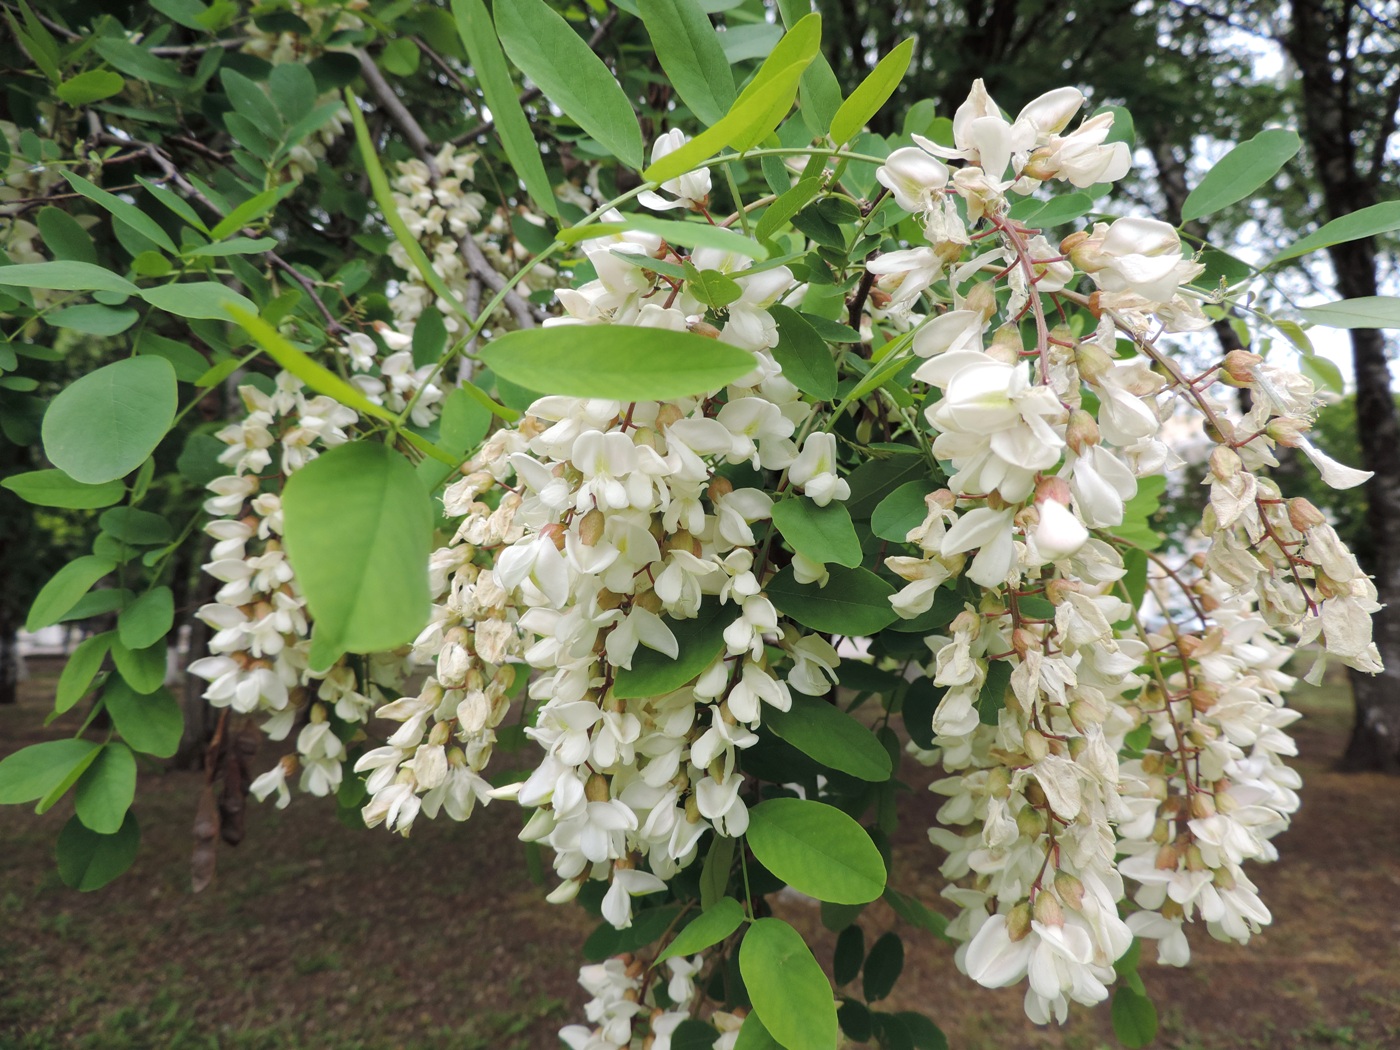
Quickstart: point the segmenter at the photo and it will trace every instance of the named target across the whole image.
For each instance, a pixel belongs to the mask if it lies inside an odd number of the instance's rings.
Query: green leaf
[[[773,874],[798,891],[814,898],[840,904],[860,904],[875,900],[885,891],[886,872],[880,853],[866,831],[845,812],[824,803],[794,798],[773,798],[752,809],[746,839],[755,857]]]
[[[173,626],[174,612],[173,596],[169,587],[158,586],[141,595],[129,606],[121,612],[118,618],[118,632],[121,643],[130,650],[144,649],[154,645],[166,636]]]
[[[140,834],[135,815],[128,811],[118,831],[111,835],[101,835],[85,827],[76,815],[68,821],[59,836],[56,847],[58,871],[66,886],[84,892],[100,889],[131,867],[139,848]]]
[[[1088,193],[1078,192],[1052,198],[1022,217],[1018,217],[1018,221],[1044,229],[1068,223],[1082,217],[1094,209],[1095,198]]]
[[[120,75],[109,70],[96,69],[79,74],[65,81],[57,87],[56,93],[63,102],[74,107],[83,106],[107,98],[120,92],[125,87],[125,80]]]
[[[344,652],[370,652],[391,649],[414,639],[430,613],[427,566],[431,548],[433,514],[431,500],[407,459],[380,444],[360,440],[333,448],[290,476],[283,492],[286,550],[314,620],[312,670],[324,670]]]
[[[750,1012],[741,1025],[733,1050],[784,1050],[763,1025],[761,1020],[756,1012]]]
[[[814,177],[801,179],[797,184],[780,194],[764,211],[755,228],[755,237],[762,242],[766,242],[794,216],[813,200],[822,187],[822,180]]]
[[[134,799],[137,769],[135,759],[129,747],[119,742],[109,742],[78,781],[75,796],[76,815],[86,828],[101,835],[115,834],[120,830],[126,813]]]
[[[784,35],[722,120],[677,150],[655,162],[642,173],[645,179],[662,182],[688,172],[727,146],[742,152],[752,148],[769,135],[787,115],[792,105],[802,73],[817,56],[820,42],[820,15],[810,14],[802,19]]]
[[[42,421],[42,438],[45,455],[53,464],[77,481],[97,486],[123,477],[146,461],[164,437],[173,420],[177,405],[177,386],[173,367],[163,358],[143,356],[124,359],[86,374],[59,393],[49,406]]]
[[[92,238],[81,224],[63,209],[48,205],[39,211],[36,221],[45,245],[56,259],[97,264],[97,255]]]
[[[740,946],[739,959],[740,971],[757,1016],[775,1041],[788,1050],[834,1050],[838,1037],[836,1006],[828,981],[800,934],[787,923],[775,918],[761,918],[749,928]]]
[[[112,642],[112,657],[119,675],[135,693],[146,695],[161,689],[167,670],[167,653],[165,644],[158,644],[139,649],[132,649],[122,644],[119,638]]]
[[[706,223],[667,219],[636,213],[628,213],[618,222],[574,227],[560,231],[558,239],[566,244],[588,240],[627,230],[636,230],[657,234],[671,244],[689,247],[709,247],[755,259],[763,258],[767,253],[758,243],[738,232]],[[640,260],[644,269],[650,269],[653,260]]]
[[[286,194],[284,190],[278,188],[264,191],[239,204],[210,231],[211,241],[220,241],[241,230],[271,210]],[[289,68],[303,68],[294,65]]]
[[[227,312],[281,366],[319,393],[325,394],[364,415],[391,421],[394,416],[383,408],[369,401],[362,391],[326,368],[295,347],[274,328],[253,313],[231,306]]]
[[[687,925],[656,958],[652,965],[657,965],[667,959],[678,956],[690,956],[722,941],[741,926],[745,918],[743,907],[733,897],[725,897],[703,911]]]
[[[901,486],[911,481],[930,477],[934,472],[927,459],[911,447],[908,454],[895,454],[883,459],[873,459],[859,465],[848,477],[851,493],[846,503],[854,519],[871,518],[881,502]]]
[[[1115,1035],[1122,1044],[1132,1050],[1148,1046],[1156,1036],[1158,1021],[1155,1006],[1149,998],[1126,986],[1120,986],[1114,993],[1111,1006],[1111,1017]]]
[[[632,658],[632,668],[617,668],[613,692],[618,699],[638,699],[662,696],[683,686],[698,677],[724,649],[723,631],[736,617],[734,606],[722,606],[715,602],[703,603],[698,618],[682,620],[667,619],[667,624],[678,641],[679,655],[674,661],[664,654],[640,645]]]
[[[639,9],[661,66],[682,100],[706,126],[713,125],[723,118],[735,99],[736,91],[730,64],[721,46],[719,37],[705,12],[696,0],[640,0]]]
[[[1400,297],[1386,296],[1370,296],[1343,300],[1316,307],[1302,309],[1298,312],[1308,321],[1325,327],[1343,329],[1387,329],[1400,328]],[[0,268],[0,275],[6,272]]]
[[[83,304],[57,310],[48,316],[47,321],[51,325],[101,337],[115,336],[129,329],[140,317],[135,309],[122,309],[96,304]]]
[[[711,907],[725,896],[736,850],[736,839],[715,835],[702,865],[700,880],[700,896],[702,909]]]
[[[452,0],[452,11],[461,37],[488,107],[495,120],[495,128],[511,166],[537,205],[551,216],[558,217],[558,207],[533,134],[519,102],[517,90],[511,78],[489,14],[482,0]]]
[[[790,497],[773,504],[772,519],[775,526],[794,550],[819,563],[833,563],[848,567],[858,567],[862,560],[861,547],[848,511],[841,502],[834,500],[822,508],[806,497]]]
[[[1299,359],[1300,371],[1315,383],[1317,387],[1327,389],[1341,396],[1345,391],[1344,379],[1340,369],[1333,361],[1315,354],[1302,354]]]
[[[997,660],[989,664],[987,674],[978,696],[977,705],[979,720],[982,724],[994,726],[998,724],[1000,711],[1004,708],[1006,692],[1009,686],[1012,668],[1010,662],[1005,660]]]
[[[264,252],[277,246],[276,238],[266,237],[257,238],[235,237],[224,241],[187,249],[184,253],[185,258],[200,258],[221,257],[244,254],[254,254]]]
[[[1393,232],[1400,229],[1400,201],[1388,201],[1383,203],[1364,208],[1330,221],[1312,233],[1302,238],[1275,256],[1268,265],[1273,266],[1281,262],[1301,256],[1315,250],[1346,242]]]
[[[768,585],[767,594],[778,610],[804,626],[825,633],[864,637],[875,633],[895,621],[897,617],[888,599],[896,592],[891,585],[867,569],[836,567],[829,569],[829,581],[825,587],[797,583],[790,566],[781,571]]]
[[[902,484],[878,503],[871,517],[871,529],[876,536],[889,541],[904,543],[909,532],[923,523],[929,513],[925,497],[937,487],[930,479],[919,479]]]
[[[894,93],[908,69],[912,56],[914,41],[911,37],[903,41],[881,60],[875,68],[841,105],[831,123],[829,136],[839,145],[849,141],[872,118]]]
[[[17,804],[43,799],[65,780],[73,770],[91,761],[91,755],[101,745],[85,740],[68,738],[32,745],[15,752],[0,762],[0,804]]]
[[[98,38],[94,44],[95,50],[117,69],[138,80],[145,81],[164,87],[182,89],[189,86],[189,80],[180,74],[174,65],[155,56],[143,46],[122,38],[112,36]]]
[[[77,261],[52,261],[0,267],[0,286],[73,291],[104,291],[127,295],[139,294],[138,287],[124,278],[99,265]]]
[[[380,63],[385,71],[397,77],[411,76],[417,69],[421,61],[421,53],[414,40],[404,37],[388,41],[380,58]]]
[[[604,398],[620,401],[668,400],[715,391],[753,370],[752,354],[720,341],[685,332],[617,326],[556,326],[512,331],[492,341],[479,355],[497,376],[541,394]]]
[[[744,292],[737,282],[717,270],[698,270],[687,261],[684,271],[689,281],[688,289],[698,300],[715,310],[723,309],[740,298]]]
[[[831,401],[836,397],[838,375],[836,365],[829,346],[805,317],[788,307],[775,304],[768,309],[778,328],[779,342],[771,351],[782,370],[782,374],[800,390],[820,401]]]
[[[838,987],[854,980],[859,974],[865,954],[863,929],[853,922],[840,931],[833,954],[833,982]]]
[[[246,297],[218,282],[210,281],[198,281],[163,285],[140,290],[141,297],[152,306],[180,317],[200,319],[228,320],[232,307],[248,313],[256,313],[256,306]]]
[[[96,509],[110,506],[120,501],[126,492],[120,481],[111,481],[97,486],[76,481],[60,470],[50,468],[13,475],[3,479],[0,484],[27,502],[39,506],[73,509]]]
[[[134,545],[164,544],[170,542],[173,537],[173,530],[168,520],[158,514],[129,507],[116,507],[104,512],[98,519],[101,529],[123,543]]]
[[[893,932],[887,932],[878,939],[872,947],[865,962],[862,985],[864,997],[868,1004],[885,998],[890,994],[902,971],[904,964],[904,947],[901,938]]]
[[[276,107],[259,84],[226,65],[220,72],[220,79],[229,100],[236,112],[250,121],[263,132],[275,139],[280,133],[283,123]]]
[[[622,162],[635,169],[643,167],[644,155],[641,132],[631,102],[607,67],[560,15],[550,9],[544,0],[497,0],[495,7],[496,26],[502,46],[514,64],[587,133]]]
[[[173,255],[178,253],[176,246],[161,226],[138,207],[99,187],[68,169],[60,169],[60,173],[76,192],[92,201],[162,249]]]
[[[35,598],[25,622],[25,629],[31,633],[58,622],[96,582],[117,568],[113,561],[93,555],[87,555],[78,558],[64,566],[46,583]]]
[[[109,631],[89,637],[81,642],[70,655],[60,675],[56,690],[54,713],[61,714],[71,709],[88,691],[110,648],[113,634]]]
[[[586,940],[583,947],[583,955],[590,961],[598,961],[627,952],[634,952],[654,942],[663,935],[680,913],[679,905],[669,904],[663,906],[642,910],[635,915],[631,926],[620,930],[615,928],[608,922],[601,923]]]
[[[822,764],[868,782],[885,782],[893,772],[889,754],[870,729],[850,715],[821,699],[794,695],[792,708],[787,712],[771,709],[764,712],[764,723],[779,737]]]
[[[894,912],[905,921],[918,928],[946,938],[946,929],[948,921],[945,917],[931,910],[920,901],[887,887],[883,896]]]
[[[179,704],[170,692],[161,688],[146,694],[140,693],[120,677],[108,681],[103,693],[103,702],[117,731],[133,750],[165,759],[175,754],[183,732],[183,720]]]
[[[1246,198],[1271,180],[1300,149],[1301,141],[1296,132],[1286,129],[1268,129],[1234,148],[1219,161],[1188,196],[1182,206],[1181,215],[1183,224],[1208,215]]]

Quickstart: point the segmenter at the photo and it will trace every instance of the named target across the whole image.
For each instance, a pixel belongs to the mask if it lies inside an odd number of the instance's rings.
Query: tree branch
[[[364,78],[380,105],[397,127],[416,154],[429,168],[432,175],[435,179],[438,174],[433,156],[432,142],[395,93],[367,52],[359,51],[358,56]]]

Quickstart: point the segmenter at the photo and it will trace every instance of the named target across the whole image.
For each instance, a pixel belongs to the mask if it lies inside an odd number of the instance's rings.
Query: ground
[[[25,806],[0,808],[0,1050],[46,1050],[50,1048],[200,1050],[553,1050],[558,1027],[579,1018],[583,997],[575,982],[580,945],[592,925],[577,909],[546,905],[516,841],[518,814],[502,804],[478,813],[467,826],[420,821],[411,839],[341,826],[323,800],[297,798],[287,810],[256,806],[241,846],[221,849],[215,885],[197,896],[189,891],[190,830],[201,774],[145,772],[137,798],[144,839],[135,869],[100,892],[82,895],[64,889],[52,865],[52,843],[69,812],[62,805],[38,818]],[[1245,947],[1214,943],[1201,928],[1193,932],[1193,963],[1184,971],[1144,963],[1144,978],[1162,1013],[1161,1050],[1385,1050],[1400,1044],[1400,782],[1377,775],[1343,775],[1331,768],[1344,743],[1349,712],[1344,679],[1294,697],[1309,717],[1299,724],[1304,807],[1280,843],[1281,862],[1254,871],[1276,923]],[[1095,1049],[1113,1046],[1106,1009],[1076,1011],[1063,1029],[1037,1029],[1023,1019],[1018,990],[983,991],[955,971],[947,944],[902,926],[909,951],[905,971],[887,1008],[924,1010],[942,1026],[954,1050]],[[895,885],[937,906],[939,857],[922,835],[936,800],[921,790],[907,797],[906,834],[897,845]],[[54,671],[40,666],[17,707],[0,708],[0,755],[39,736]],[[784,916],[816,936],[818,957],[829,963],[833,937],[820,931],[814,906],[785,902]],[[897,921],[883,904],[866,909],[867,943]],[[911,780],[928,776],[913,766],[903,772]]]

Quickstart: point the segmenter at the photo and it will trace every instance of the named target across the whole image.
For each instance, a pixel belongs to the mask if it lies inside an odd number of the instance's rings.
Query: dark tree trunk
[[[1392,394],[1384,337],[1380,331],[1359,329],[1350,331],[1357,391],[1357,421],[1364,468],[1375,472],[1365,489],[1368,505],[1367,522],[1377,551],[1373,567],[1379,602],[1386,606],[1375,618],[1375,639],[1386,669],[1379,675],[1352,674],[1357,719],[1343,762],[1344,768],[1400,771],[1400,546],[1400,424]],[[1358,11],[1344,0],[1294,0],[1287,48],[1300,73],[1306,138],[1329,217],[1333,219],[1375,204],[1387,140],[1395,129],[1394,101],[1382,113],[1355,94],[1353,31]],[[1329,251],[1341,298],[1374,296],[1377,291],[1375,244],[1370,238],[1333,246]],[[1359,154],[1365,147],[1364,122],[1372,121],[1369,165]]]
[[[18,688],[22,663],[19,650],[17,630],[7,622],[0,622],[0,705],[16,703],[18,698]]]

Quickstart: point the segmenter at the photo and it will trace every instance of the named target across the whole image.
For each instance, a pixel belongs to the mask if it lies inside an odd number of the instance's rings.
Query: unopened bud
[[[585,785],[585,796],[591,802],[607,802],[610,798],[610,789],[608,779],[601,774],[595,773],[590,776]]]
[[[1101,439],[1099,427],[1093,416],[1082,408],[1071,412],[1066,429],[1066,442],[1072,450],[1081,455],[1085,449],[1099,444]]]
[[[1239,456],[1233,450],[1219,444],[1212,452],[1210,456],[1210,469],[1213,476],[1223,482],[1229,482],[1243,472],[1243,464]]]
[[[1107,716],[1107,712],[1094,702],[1084,699],[1078,699],[1071,702],[1068,711],[1072,723],[1080,732],[1084,732],[1090,727],[1102,724]]]
[[[1268,423],[1265,429],[1266,435],[1280,445],[1292,448],[1298,447],[1311,427],[1307,421],[1291,417],[1278,417]]]
[[[1052,892],[1043,889],[1036,895],[1033,907],[1033,916],[1035,920],[1046,926],[1060,927],[1064,925],[1064,914],[1059,902]]]
[[[1204,871],[1208,869],[1198,844],[1192,843],[1186,847],[1184,854],[1184,858],[1188,870],[1195,872]]]
[[[1165,844],[1157,851],[1154,866],[1157,870],[1171,871],[1177,869],[1181,858],[1178,850],[1173,844]]]
[[[714,476],[709,483],[707,494],[709,499],[713,502],[723,497],[728,495],[734,491],[734,486],[728,479],[721,476]]]
[[[1060,870],[1055,875],[1054,884],[1055,892],[1063,901],[1065,905],[1075,910],[1082,910],[1083,899],[1085,894],[1085,889],[1082,881],[1068,871]]]
[[[953,635],[964,634],[969,634],[974,637],[979,633],[981,621],[979,615],[965,609],[956,615],[950,625]]]
[[[1021,809],[1016,816],[1016,822],[1020,835],[1034,839],[1043,833],[1046,828],[1046,822],[1042,813],[1031,805]]]
[[[1237,884],[1234,876],[1228,869],[1220,868],[1215,871],[1213,877],[1213,882],[1222,890],[1231,890],[1235,889]]]
[[[1004,800],[1010,797],[1010,772],[1005,766],[995,766],[989,770],[987,780],[987,793],[992,797]]]
[[[450,738],[451,728],[450,724],[446,722],[436,722],[429,734],[429,744],[432,746],[444,746]]]
[[[602,539],[606,524],[606,517],[600,509],[593,508],[584,515],[579,523],[579,536],[582,543],[588,547],[593,547]]]
[[[540,530],[540,535],[549,539],[557,549],[562,551],[565,545],[566,535],[565,527],[559,522],[545,524]]]
[[[1048,147],[1043,147],[1034,152],[1020,171],[1021,176],[1041,181],[1045,181],[1053,177],[1059,168],[1053,158],[1053,151]],[[1088,236],[1083,231],[1079,231],[1079,235]]]
[[[1287,510],[1290,523],[1298,532],[1306,532],[1312,528],[1326,524],[1326,518],[1318,508],[1305,498],[1297,497],[1287,501]]]
[[[655,420],[656,429],[664,429],[684,418],[684,412],[676,404],[667,402],[661,405],[658,410]]]
[[[1023,784],[1022,793],[1031,807],[1044,807],[1048,803],[1045,794],[1038,781],[1032,779]],[[1042,820],[1042,830],[1044,825]]]
[[[1024,939],[1031,931],[1031,923],[1032,919],[1030,905],[1026,902],[1022,901],[1015,906],[1007,916],[1006,930],[1009,938],[1013,943]]]
[[[1164,819],[1158,819],[1155,823],[1151,836],[1151,840],[1160,846],[1166,844],[1170,839],[1170,830],[1168,822]]]
[[[1023,735],[1022,742],[1023,750],[1033,763],[1037,763],[1046,758],[1049,752],[1049,745],[1044,735],[1036,729],[1032,728],[1026,730]]]
[[[1196,713],[1204,714],[1214,707],[1218,699],[1218,695],[1212,689],[1204,688],[1197,688],[1190,693],[1190,702],[1193,709]]]
[[[653,614],[660,614],[663,608],[663,602],[659,595],[653,590],[648,590],[634,598],[633,605]]]
[[[1071,593],[1078,593],[1081,589],[1080,581],[1057,577],[1047,582],[1045,592],[1047,600],[1057,606],[1063,603]]]
[[[1075,736],[1068,739],[1068,752],[1071,759],[1077,760],[1085,751],[1089,747],[1089,742],[1085,737]]]
[[[720,339],[720,330],[713,325],[702,320],[687,323],[688,330],[692,333],[706,338],[715,339]]]
[[[1059,247],[1061,254],[1068,255],[1072,254],[1074,250],[1089,240],[1090,235],[1087,231],[1080,230],[1071,233],[1061,240]]]
[[[1192,817],[1198,819],[1206,819],[1216,814],[1216,806],[1212,796],[1201,791],[1192,795],[1190,801],[1190,809]]]
[[[872,287],[868,297],[870,302],[875,309],[885,309],[893,299],[892,294],[881,289]]]
[[[1075,358],[1081,377],[1091,383],[1095,383],[1113,369],[1113,360],[1105,351],[1094,343],[1084,342],[1075,349]]]
[[[1257,354],[1240,349],[1230,351],[1226,356],[1221,367],[1223,372],[1236,384],[1245,385],[1251,384],[1256,381],[1252,370],[1263,362],[1263,358]]]
[[[1013,649],[1020,657],[1025,658],[1030,651],[1040,649],[1042,643],[1040,638],[1035,633],[1024,627],[1018,627],[1012,634],[1011,644]]]
[[[965,297],[963,305],[964,309],[980,313],[984,319],[989,318],[995,314],[997,307],[994,285],[992,281],[982,281],[973,285]]]

